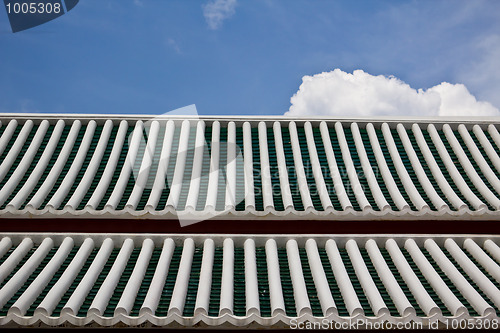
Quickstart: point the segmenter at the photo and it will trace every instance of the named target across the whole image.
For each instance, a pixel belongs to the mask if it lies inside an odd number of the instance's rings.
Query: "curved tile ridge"
[[[384,196],[376,179],[372,166],[371,166],[362,141],[361,134],[358,127],[357,123],[351,123],[351,131],[353,135],[357,152],[360,160],[364,175],[367,179],[370,189],[377,205],[381,211],[391,210],[391,208]]]
[[[286,313],[281,281],[280,268],[278,256],[278,249],[276,241],[274,239],[270,239],[266,241],[265,246],[266,257],[268,276],[270,301],[271,313],[272,316],[283,315]]]
[[[410,208],[409,204],[406,201],[399,190],[391,173],[388,166],[380,146],[379,140],[378,140],[375,129],[372,123],[367,123],[366,128],[369,138],[377,163],[380,173],[385,183],[391,197],[394,202],[400,211],[409,210]]]
[[[437,182],[440,188],[446,197],[452,204],[455,208],[459,210],[463,210],[468,208],[466,203],[461,200],[450,185],[444,176],[441,170],[433,156],[427,144],[420,128],[417,124],[412,124],[412,131],[415,137],[417,144],[419,148],[423,154],[425,161],[429,167],[434,178]]]
[[[344,210],[352,210],[353,208],[348,196],[341,177],[332,146],[331,139],[328,129],[328,124],[324,121],[320,123],[320,127],[321,137],[327,159],[329,169],[333,182],[334,186],[334,190],[337,195],[340,202]]]
[[[259,295],[258,280],[257,273],[258,275],[257,267],[256,250],[255,241],[252,239],[247,239],[244,243],[244,260],[245,282],[245,291],[246,311],[246,315],[249,316],[253,314],[261,316]]]
[[[73,239],[69,237],[66,237],[54,255],[40,273],[23,293],[10,308],[9,312],[17,315],[24,316],[29,308],[50,281],[52,277],[60,267],[74,245]]]
[[[397,173],[403,184],[405,189],[414,205],[416,206],[418,210],[430,210],[429,206],[422,197],[416,188],[405,167],[396,146],[395,142],[388,124],[383,122],[382,129],[384,139],[388,147],[391,158],[393,160]]]
[[[406,130],[402,124],[397,124],[397,130],[409,159],[417,177],[424,190],[426,194],[429,198],[434,206],[438,210],[445,209],[446,205],[445,201],[439,196],[426,174],[410,141]]]
[[[311,271],[313,279],[316,289],[318,292],[318,296],[320,303],[322,309],[323,315],[338,314],[337,308],[330,289],[321,261],[316,241],[313,239],[308,239],[305,245],[309,263],[310,263]]]
[[[255,200],[254,183],[253,164],[252,141],[252,127],[248,121],[243,123],[243,170],[245,186],[245,210],[255,210]]]
[[[497,195],[490,190],[483,181],[480,177],[468,158],[463,149],[449,125],[445,124],[443,127],[443,131],[454,152],[458,158],[467,175],[477,189],[481,194],[490,204],[498,209],[500,206],[500,199],[498,199]],[[486,178],[491,182],[493,182],[493,187],[495,188],[500,187],[498,185],[498,178],[492,173],[491,169],[486,169],[484,165],[479,164],[481,171],[489,171],[489,173],[485,173]]]
[[[0,241],[0,258],[2,257],[8,252],[12,245],[12,241],[10,237],[3,237]],[[0,282],[1,284],[1,279]],[[0,266],[1,268],[1,264]],[[2,264],[3,266],[3,263]]]
[[[252,140],[251,125],[248,121],[243,124],[243,140],[244,170],[245,197],[245,206],[246,210],[255,210],[255,203],[254,180],[253,158],[252,145]]]
[[[496,127],[492,124],[491,123],[488,127],[488,132],[492,138],[498,148],[500,148],[500,135]]]
[[[227,126],[227,145],[226,172],[226,180],[225,203],[225,210],[230,210],[235,208],[236,206],[243,198],[237,197],[236,185],[237,183],[237,159],[241,158],[236,142],[236,127],[235,122],[229,122]]]
[[[210,162],[210,167],[208,184],[207,193],[206,205],[205,206],[207,210],[215,211],[217,204],[217,198],[219,182],[219,176],[220,168],[219,164],[220,160],[220,123],[216,120],[212,125],[211,153]]]
[[[175,244],[173,240],[169,238],[164,240],[162,249],[160,257],[154,273],[154,275],[151,281],[150,287],[147,293],[139,313],[140,315],[149,314],[153,315],[156,311],[159,303],[162,291],[164,287],[170,264],[175,247]]]
[[[121,121],[118,129],[112,149],[109,158],[102,175],[95,189],[90,198],[87,202],[85,208],[88,209],[96,209],[102,200],[108,187],[111,182],[114,173],[116,169],[118,160],[122,151],[124,142],[128,127],[128,123],[125,121]]]
[[[105,209],[116,209],[122,197],[132,172],[133,167],[135,163],[137,154],[141,140],[143,136],[144,125],[142,121],[138,121],[136,124],[132,134],[129,138],[129,148],[122,168],[115,186],[108,200],[105,205]]]
[[[110,238],[106,238],[102,243],[100,248],[92,263],[82,279],[61,311],[61,315],[71,315],[76,316],[85,300],[85,298],[95,283],[98,278],[99,274],[102,270],[112,251],[114,245],[112,240]]]
[[[324,210],[333,210],[333,206],[325,183],[324,178],[319,160],[315,142],[314,141],[312,126],[310,122],[305,122],[304,127],[309,156],[311,164],[313,174],[317,190]]]
[[[62,184],[73,184],[81,168],[85,158],[88,152],[97,125],[95,121],[90,121],[86,128],[82,141],[78,149],[78,152],[73,160],[70,168],[62,181]],[[57,209],[60,205],[69,192],[71,188],[70,186],[59,186],[46,205],[46,208],[53,209]]]
[[[223,253],[222,266],[221,287],[220,296],[219,317],[228,314],[233,315],[234,293],[234,241],[230,238],[226,238],[223,243]]]
[[[175,164],[173,176],[171,183],[172,184],[168,184],[170,188],[170,192],[166,204],[166,208],[172,208],[173,210],[177,209],[181,193],[183,182],[184,173],[188,151],[189,136],[191,131],[190,124],[189,120],[184,120],[182,123],[180,132],[178,149],[176,162]]]
[[[13,144],[11,148],[8,152],[3,161],[1,161],[0,168],[0,181],[4,180],[5,177],[9,171],[16,159],[20,153],[27,140],[30,133],[33,128],[34,124],[32,120],[28,120],[22,127]]]
[[[387,290],[399,313],[402,317],[410,315],[416,315],[416,311],[410,303],[400,286],[387,265],[375,241],[372,239],[365,242],[365,247],[374,265],[378,275],[380,278],[386,290]]]
[[[487,209],[486,204],[479,199],[473,192],[464,179],[458,170],[450,156],[434,125],[430,124],[427,129],[430,135],[433,142],[436,147],[441,158],[445,164],[447,170],[453,178],[454,182],[455,182],[462,193],[473,206],[478,210],[483,209]]]
[[[55,244],[51,238],[45,238],[35,251],[23,265],[20,269],[16,271],[14,275],[6,282],[0,290],[0,307],[4,307],[4,306],[14,295],[21,286],[27,281],[29,277],[35,270],[40,264],[45,257],[53,246]]]
[[[142,280],[143,280],[153,252],[154,248],[154,242],[150,239],[145,239],[142,244],[142,248],[133,271],[125,287],[121,297],[114,311],[115,316],[120,314],[129,315],[131,311],[140,288]]]
[[[341,150],[342,156],[346,169],[350,183],[350,187],[352,191],[353,191],[361,209],[362,210],[368,210],[372,209],[370,204],[359,181],[357,173],[353,163],[349,149],[347,144],[342,125],[340,122],[335,122],[335,130]]]
[[[157,121],[153,121],[150,126],[145,149],[141,164],[140,165],[138,173],[136,176],[135,183],[129,198],[125,206],[132,209],[136,208],[142,195],[149,177],[151,167],[152,167],[154,153],[156,148],[159,131],[159,124]]]
[[[496,152],[493,146],[486,136],[485,134],[479,125],[474,125],[473,127],[473,131],[476,137],[479,141],[482,147],[485,151],[488,157],[497,171],[500,172],[500,158]]]
[[[422,274],[447,308],[454,316],[458,316],[462,314],[468,313],[466,307],[464,306],[441,278],[431,263],[426,258],[416,243],[413,239],[407,239],[404,246]]]
[[[70,207],[74,209],[78,207],[89,188],[96,174],[98,168],[100,164],[110,137],[113,125],[112,120],[106,121],[101,134],[96,148],[92,156],[92,158],[87,169],[78,186],[66,204],[65,207],[69,208]]]
[[[488,239],[484,241],[484,245],[483,246],[484,248],[497,262],[500,261],[500,247],[494,242],[489,239]]]
[[[259,146],[260,160],[261,165],[259,170],[261,171],[260,175],[262,187],[262,193],[264,210],[269,210],[274,209],[273,195],[273,191],[271,179],[270,167],[268,147],[267,127],[265,122],[259,122],[258,127]]]
[[[339,252],[337,244],[334,240],[331,239],[326,241],[325,247],[333,272],[335,279],[336,280],[348,312],[351,317],[355,317],[359,315],[364,315],[364,310],[354,289],[351,281]]]
[[[473,256],[475,260],[479,262],[482,267],[498,282],[500,283],[500,266],[483,250],[482,250],[480,246],[471,239],[467,238],[468,239],[464,240],[463,247]]]
[[[165,130],[162,148],[159,162],[151,192],[145,207],[150,210],[154,210],[157,208],[161,195],[166,186],[166,177],[170,160],[172,153],[172,142],[174,137],[175,129],[175,125],[174,121],[170,120],[165,124]]]
[[[432,238],[425,241],[424,246],[446,275],[461,292],[462,294],[472,306],[476,312],[477,312],[482,316],[486,316],[490,314],[494,314],[495,312],[494,308],[487,303],[481,296],[469,283],[465,278],[446,256]]]
[[[18,184],[22,179],[34,159],[35,155],[41,144],[49,126],[48,121],[42,121],[36,132],[35,136],[33,138],[32,142],[19,163],[18,167],[14,171],[10,177],[4,185],[0,190],[0,205],[3,204],[12,193],[15,189]]]
[[[481,271],[468,257],[460,248],[456,242],[453,239],[449,238],[444,243],[445,247],[455,260],[465,272],[472,280],[486,295],[493,303],[497,308],[500,306],[500,291]]]
[[[203,254],[201,268],[200,267],[199,283],[196,296],[196,300],[194,308],[194,315],[202,314],[207,315],[209,310],[210,298],[212,283],[213,265],[214,261],[215,245],[214,241],[208,237],[203,243]]]
[[[425,288],[405,258],[399,247],[394,239],[390,239],[385,242],[385,247],[387,250],[399,273],[408,287],[410,291],[416,300],[419,306],[427,316],[431,317],[435,315],[442,315],[442,311],[427,292]],[[409,311],[405,309],[402,312]]]
[[[199,194],[202,175],[203,161],[203,157],[205,153],[205,148],[206,144],[205,139],[205,121],[198,121],[196,125],[196,134],[194,151],[193,160],[193,165],[192,174],[190,182],[188,195],[186,201],[186,210],[196,210]],[[164,182],[164,175],[162,178]]]
[[[29,238],[25,238],[15,249],[3,263],[0,267],[0,284],[4,281],[15,268],[33,246],[33,241]],[[4,243],[4,239],[9,239],[8,244],[8,249],[6,244],[7,251],[12,246],[12,242],[9,237],[4,237],[1,242]]]
[[[296,240],[293,239],[286,242],[286,249],[292,285],[293,287],[293,292],[295,303],[296,313],[300,316],[306,314],[312,314],[310,302],[303,274],[303,269],[300,258],[298,244]]]
[[[356,241],[352,239],[347,241],[345,246],[350,259],[353,265],[355,273],[358,279],[374,313],[376,317],[385,316],[390,314],[386,304],[385,303],[366,266],[365,262],[362,257]]]
[[[175,314],[182,315],[184,308],[188,288],[188,284],[189,280],[195,247],[194,241],[190,238],[186,238],[183,245],[183,250],[175,283],[170,304],[168,310],[168,315]]]
[[[132,252],[134,244],[133,240],[131,238],[127,238],[123,243],[117,257],[116,258],[104,281],[100,287],[92,302],[88,311],[89,314],[103,315],[114,291],[125,268],[128,260]]]
[[[461,236],[417,236],[387,235],[371,238],[366,235],[331,236],[315,235],[264,235],[260,236],[194,235],[115,235],[108,239],[106,234],[83,235],[71,234],[29,235],[5,234],[11,241],[5,243],[10,249],[35,245],[37,249],[0,288],[0,325],[33,326],[41,323],[51,326],[66,325],[85,326],[90,324],[104,326],[215,326],[234,325],[239,327],[249,325],[279,328],[306,321],[318,323],[328,320],[333,324],[361,320],[367,323],[403,323],[411,321],[428,325],[432,320],[444,323],[450,319],[499,321],[500,317],[495,313],[500,304],[500,293],[488,272],[498,269],[498,264],[490,258],[473,262],[464,251],[471,249],[473,256],[486,251],[497,251],[500,238],[495,236],[476,236],[472,239]],[[267,265],[258,264],[257,251],[265,251]],[[269,288],[258,289],[260,277],[267,277]],[[192,275],[194,266],[200,267],[200,275]],[[394,304],[396,312],[389,311],[388,300]],[[193,255],[203,247],[203,257]],[[244,284],[234,282],[244,275]],[[424,287],[420,281],[426,281],[431,286]],[[234,265],[243,259],[245,265]],[[433,297],[440,300],[438,305],[433,301]],[[375,285],[375,279],[383,283]]]
[[[287,211],[294,209],[293,201],[289,181],[289,176],[287,167],[286,162],[286,158],[284,153],[283,142],[281,127],[281,122],[274,122],[273,127],[275,146],[276,151],[279,176],[280,190],[283,202],[284,210]]]
[[[480,168],[481,171],[486,178],[490,185],[494,188],[497,193],[500,193],[500,181],[486,160],[483,156],[474,142],[470,134],[466,129],[465,125],[461,124],[458,128],[460,135],[465,142],[468,149],[476,163]]]
[[[18,125],[18,124],[17,120],[13,119],[11,120],[10,120],[1,137],[0,138],[0,155],[3,154],[16,129]]]
[[[311,195],[307,181],[300,147],[298,134],[296,122],[289,122],[289,128],[290,138],[293,154],[293,158],[295,170],[297,178],[299,191],[303,206],[305,211],[310,211],[314,210],[314,206],[311,197]],[[331,207],[331,201],[330,204]]]
[[[69,288],[82,268],[94,247],[94,242],[91,238],[87,238],[80,247],[77,253],[60,278],[49,291],[43,300],[38,306],[35,311],[35,313],[40,313],[46,316],[51,316],[55,308]]]

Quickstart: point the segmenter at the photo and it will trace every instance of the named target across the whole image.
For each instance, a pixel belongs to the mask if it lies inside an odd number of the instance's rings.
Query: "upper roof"
[[[17,114],[0,116],[0,215],[14,217],[69,217],[172,218],[203,219],[215,216],[220,219],[255,218],[334,219],[498,219],[500,204],[500,137],[497,118],[449,119],[445,118],[423,119],[345,119],[266,117],[189,117],[58,115],[38,115]]]

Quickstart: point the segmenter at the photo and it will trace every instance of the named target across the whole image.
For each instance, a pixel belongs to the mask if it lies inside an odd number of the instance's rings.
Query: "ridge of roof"
[[[131,121],[146,120],[160,120],[164,119],[183,120],[232,121],[240,123],[247,121],[251,122],[266,121],[282,121],[286,122],[293,121],[301,122],[312,121],[330,121],[369,123],[367,122],[380,123],[386,122],[391,123],[425,123],[442,124],[446,123],[453,124],[483,124],[500,123],[500,117],[487,117],[481,116],[459,117],[440,116],[432,117],[424,117],[402,116],[395,117],[391,116],[358,117],[342,116],[333,117],[323,116],[296,117],[275,115],[179,115],[129,114],[96,114],[46,113],[0,113],[0,121],[12,119],[25,120],[48,120],[51,122],[59,120],[94,120],[98,121],[107,120],[127,120]]]

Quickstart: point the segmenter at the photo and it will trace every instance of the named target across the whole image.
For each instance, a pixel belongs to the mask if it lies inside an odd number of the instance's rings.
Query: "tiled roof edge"
[[[4,113],[0,115],[0,121],[15,119],[20,120],[47,120],[52,123],[58,120],[80,120],[85,121],[96,120],[98,123],[108,119],[118,121],[125,120],[129,121],[146,120],[158,120],[165,119],[180,120],[233,121],[236,123],[242,123],[247,121],[251,123],[279,121],[287,122],[291,121],[302,122],[338,121],[347,123],[354,122],[361,124],[369,123],[380,124],[385,122],[390,124],[395,123],[411,124],[415,123],[424,124],[433,124],[437,125],[446,124],[455,124],[488,125],[494,123],[500,123],[500,117],[411,117],[407,116],[393,117],[384,116],[368,117],[330,117],[320,116],[294,117],[274,115],[236,115],[232,116],[222,115],[159,115],[137,114],[71,114],[41,113]]]

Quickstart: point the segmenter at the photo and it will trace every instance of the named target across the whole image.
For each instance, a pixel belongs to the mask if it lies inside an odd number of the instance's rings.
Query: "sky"
[[[199,115],[283,115],[298,116],[317,115],[336,116],[475,115],[500,116],[500,0],[438,0],[418,1],[350,0],[346,1],[320,0],[202,0],[82,0],[72,11],[50,22],[22,32],[11,33],[5,9],[0,7],[0,112],[84,113],[105,114],[160,114],[195,103]]]

